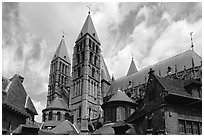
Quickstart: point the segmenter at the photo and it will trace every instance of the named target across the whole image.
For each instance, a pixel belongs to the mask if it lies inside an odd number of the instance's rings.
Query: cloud
[[[109,70],[110,74],[114,74],[115,78],[125,76],[128,70],[133,53],[136,64],[139,70],[144,67],[155,63],[169,57],[180,53],[190,48],[190,37],[189,33],[193,31],[194,48],[195,52],[201,55],[202,41],[202,3],[122,3],[90,3],[92,10],[91,16],[101,43],[102,54]],[[62,31],[66,33],[65,38],[70,60],[72,59],[73,46],[87,16],[88,12],[86,7],[87,3],[3,3],[2,8],[2,74],[10,79],[16,72],[24,77],[24,87],[33,100],[34,99],[39,109],[45,106],[47,92],[50,62],[61,39]]]

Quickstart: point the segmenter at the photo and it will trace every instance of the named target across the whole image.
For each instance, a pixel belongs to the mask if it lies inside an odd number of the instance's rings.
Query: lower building
[[[27,94],[24,88],[23,83],[24,78],[21,76],[16,74],[10,79],[8,79],[4,77],[2,77],[2,134],[9,134],[13,131],[21,124],[34,123],[34,116],[37,115],[37,112],[30,97]]]
[[[160,77],[155,75],[153,69],[150,69],[148,82],[147,83],[144,99],[144,104],[142,108],[136,112],[131,115],[126,121],[127,122],[134,124],[136,132],[139,134],[202,134],[202,101],[201,92],[202,92],[201,88],[202,84],[201,83],[201,79],[191,79],[185,80],[177,79],[170,77]]]
[[[73,122],[73,119],[71,115],[70,114],[70,110],[69,110],[67,105],[65,101],[62,98],[56,97],[54,100],[49,106],[42,110],[43,114],[43,120],[42,120],[44,123],[42,128],[45,129],[51,130],[52,129],[59,125],[60,123],[66,120],[70,120],[68,121]]]

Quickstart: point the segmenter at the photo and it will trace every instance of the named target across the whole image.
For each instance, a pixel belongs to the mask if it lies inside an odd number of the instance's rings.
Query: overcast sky
[[[28,94],[30,95],[39,114],[36,118],[37,121],[41,121],[42,113],[42,109],[45,108],[47,92],[48,92],[48,79],[50,62],[61,39],[63,30],[66,33],[65,38],[68,51],[71,61],[74,43],[83,25],[88,14],[88,10],[87,5],[91,4],[91,16],[101,43],[102,54],[109,70],[110,75],[114,74],[116,79],[127,74],[128,69],[131,62],[132,54],[138,70],[142,68],[156,63],[162,60],[183,52],[190,49],[190,32],[193,32],[194,51],[202,57],[202,3],[3,3],[2,8],[2,22],[3,26],[2,31],[2,75],[10,79],[16,73],[24,76],[24,86]]]

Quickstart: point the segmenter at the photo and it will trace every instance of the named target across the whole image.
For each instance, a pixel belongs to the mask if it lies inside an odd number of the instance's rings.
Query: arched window
[[[52,111],[50,111],[48,116],[48,120],[52,120]]]
[[[97,56],[95,56],[94,61],[94,65],[97,65]]]
[[[120,106],[121,107],[117,107],[116,112],[116,121],[126,120],[125,119],[125,108]]]
[[[93,54],[94,53],[90,52],[90,57],[89,58],[91,64],[93,59]]]
[[[93,67],[92,69],[92,77],[94,77],[95,73],[95,69]]]
[[[80,67],[78,67],[78,78],[80,75],[80,71],[81,71]]]
[[[57,121],[60,121],[61,119],[61,113],[59,112],[57,112]]]
[[[65,120],[68,120],[69,118],[69,113],[65,113]]]

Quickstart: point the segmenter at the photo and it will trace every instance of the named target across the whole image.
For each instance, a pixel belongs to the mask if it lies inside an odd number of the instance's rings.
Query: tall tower
[[[75,43],[73,55],[72,72],[72,86],[71,95],[72,93],[71,99],[72,111],[74,114],[74,123],[78,123],[79,126],[82,132],[87,132],[88,130],[88,121],[91,120],[95,119],[101,116],[102,112],[101,106],[102,102],[101,91],[101,82],[100,84],[101,78],[101,64],[100,66],[101,60],[101,55],[100,42],[92,21],[90,14],[89,13],[84,24],[79,34]]]
[[[56,97],[60,97],[61,98],[69,105],[69,94],[71,83],[71,77],[70,75],[71,65],[67,50],[64,38],[64,36],[62,36],[62,39],[55,53],[51,62],[50,69],[49,82],[48,89],[47,102],[47,106],[49,106]]]

